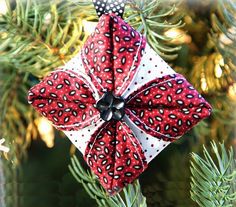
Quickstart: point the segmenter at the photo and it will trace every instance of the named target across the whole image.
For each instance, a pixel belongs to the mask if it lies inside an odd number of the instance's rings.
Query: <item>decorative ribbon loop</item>
[[[118,16],[122,17],[124,12],[125,5],[125,1],[127,0],[115,0],[117,1],[111,0],[93,0],[93,3],[96,10],[97,14],[99,17],[103,15],[104,14],[113,13],[117,15]]]

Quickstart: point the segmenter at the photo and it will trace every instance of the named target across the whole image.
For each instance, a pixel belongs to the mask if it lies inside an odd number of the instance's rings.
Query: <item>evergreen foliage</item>
[[[223,143],[217,146],[215,142],[211,143],[212,150],[212,154],[203,146],[203,155],[202,157],[195,153],[190,154],[192,158],[191,163],[191,168],[190,166],[192,176],[191,179],[191,198],[201,207],[231,207],[235,206],[236,196],[236,190],[235,192],[236,184],[236,161],[234,157],[234,153],[232,147],[228,151]]]
[[[107,195],[105,191],[95,178],[95,175],[88,171],[84,170],[76,156],[71,157],[71,163],[69,166],[69,168],[72,174],[79,183],[81,183],[86,191],[92,199],[95,199],[99,207],[105,207],[103,206],[110,207],[147,207],[146,203],[146,199],[142,194],[140,185],[138,180],[137,180],[132,184],[130,184],[126,187],[121,192],[116,195],[111,197]]]

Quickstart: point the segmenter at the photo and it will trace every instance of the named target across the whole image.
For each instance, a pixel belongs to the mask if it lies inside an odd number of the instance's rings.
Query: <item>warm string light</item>
[[[219,38],[221,44],[222,43],[224,43],[220,45],[223,47],[225,46],[223,45],[229,45],[233,43],[232,39],[228,38],[231,36],[232,37],[236,35],[236,30],[234,27],[230,28],[229,27],[227,34],[227,35],[223,33],[221,34]]]
[[[209,90],[208,86],[207,81],[205,74],[205,70],[203,66],[201,69],[201,73],[200,86],[203,92],[206,92],[204,93],[208,92],[208,88]],[[204,57],[204,62],[206,59],[206,57]]]
[[[214,70],[215,76],[216,78],[220,78],[222,76],[223,72],[222,68],[224,67],[224,60],[222,56],[220,55],[218,55],[215,60],[215,66]]]
[[[52,16],[51,13],[46,13],[44,16],[43,22],[45,25],[49,25],[50,24],[52,20]]]
[[[183,43],[187,44],[191,43],[192,39],[191,36],[186,34],[186,32],[178,28],[168,29],[164,34],[166,35],[166,37],[173,39],[169,42],[176,44],[185,44]]]
[[[36,118],[35,122],[37,126],[41,139],[44,141],[47,146],[47,147],[52,148],[54,145],[54,132],[53,128],[51,124],[46,118],[42,117],[41,117],[37,119]]]
[[[236,100],[236,83],[235,83],[231,85],[228,90],[228,96],[232,99]]]
[[[204,78],[203,76],[201,79],[201,87],[202,91],[207,92],[208,90],[208,86],[206,80],[205,76]]]

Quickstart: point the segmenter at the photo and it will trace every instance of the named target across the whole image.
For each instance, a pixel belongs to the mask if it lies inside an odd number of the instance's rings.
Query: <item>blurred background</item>
[[[68,0],[0,0],[0,139],[5,138],[4,146],[9,147],[9,152],[0,152],[0,207],[72,207],[97,206],[96,201],[90,198],[83,186],[77,182],[69,171],[68,166],[71,162],[71,156],[75,154],[78,158],[82,166],[86,169],[86,165],[81,155],[70,142],[63,133],[55,130],[46,119],[42,118],[27,102],[27,93],[29,89],[56,67],[62,65],[73,57],[78,52],[98,20],[96,13],[90,1]],[[235,126],[236,116],[236,83],[235,79],[236,61],[236,2],[232,0],[206,0],[202,1],[186,0],[177,1],[139,0],[130,0],[127,4],[124,15],[124,19],[146,36],[149,43],[158,54],[175,70],[185,76],[213,107],[213,112],[211,117],[201,122],[183,137],[163,150],[150,164],[148,169],[140,177],[141,190],[146,197],[148,206],[153,207],[160,206],[167,207],[198,206],[190,197],[190,185],[191,181],[190,164],[190,152],[201,153],[203,144],[208,148],[211,141],[224,142],[226,146],[232,146],[235,150],[236,142],[236,130]]]

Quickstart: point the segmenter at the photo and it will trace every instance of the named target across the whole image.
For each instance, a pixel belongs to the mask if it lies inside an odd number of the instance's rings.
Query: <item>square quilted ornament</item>
[[[204,99],[182,75],[178,74],[165,63],[151,48],[144,37],[117,15],[113,13],[101,15],[97,26],[86,42],[79,54],[62,67],[58,68],[38,84],[30,89],[28,99],[30,104],[44,116],[48,118],[57,129],[63,131],[71,141],[81,152],[85,160],[102,185],[110,195],[117,193],[128,184],[133,182],[147,167],[150,161],[172,142],[178,139],[200,121],[210,115],[211,107]]]

